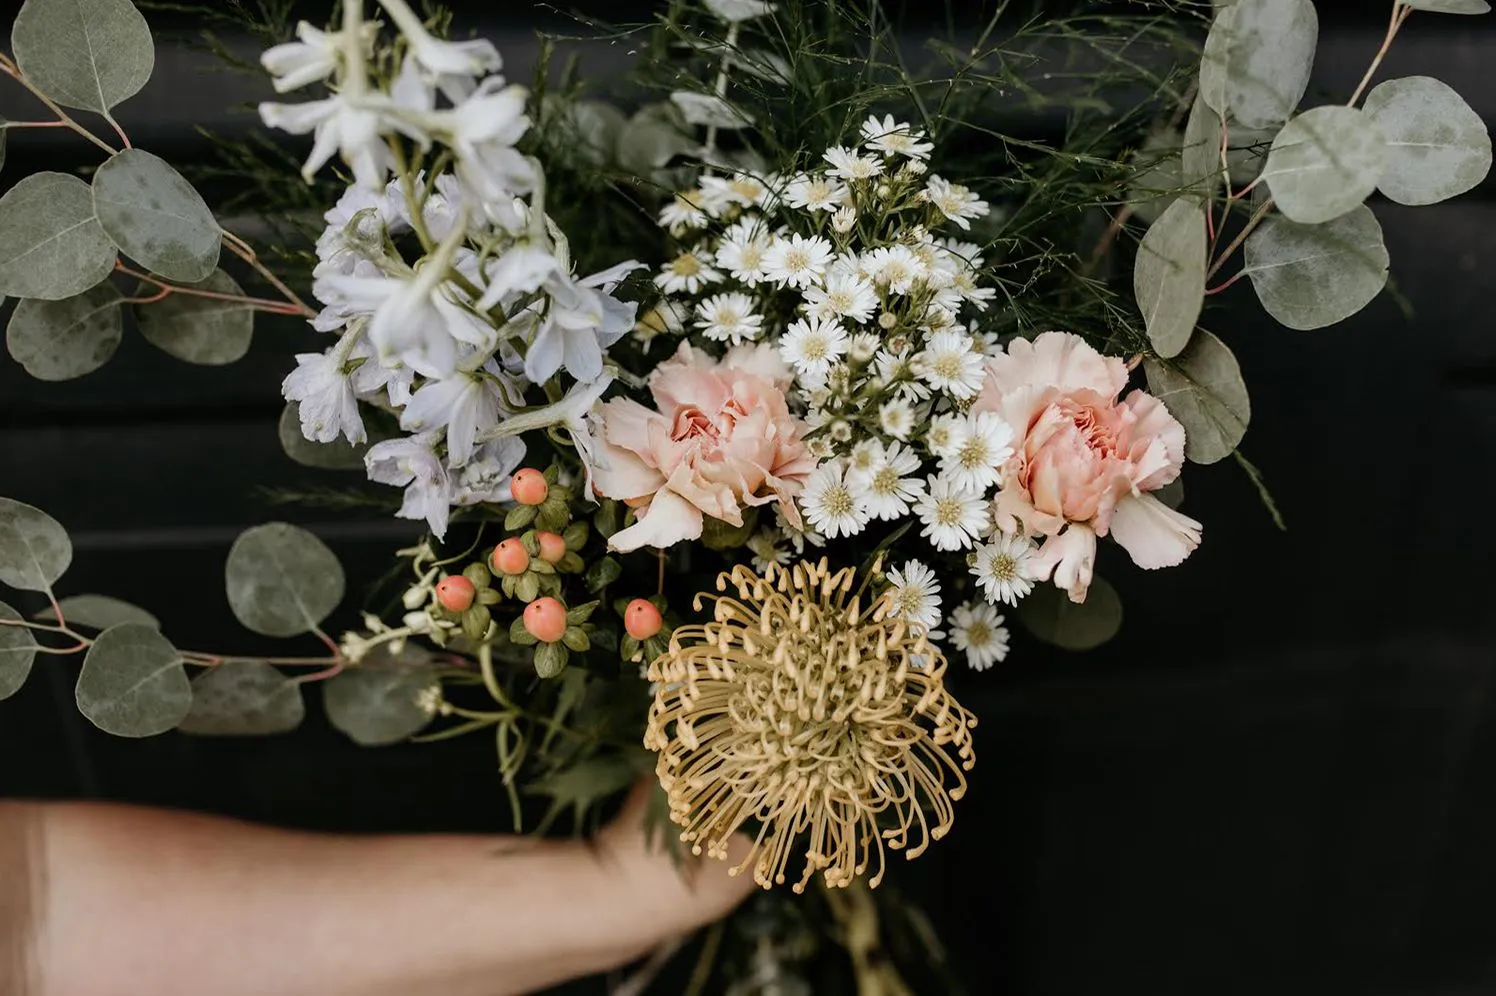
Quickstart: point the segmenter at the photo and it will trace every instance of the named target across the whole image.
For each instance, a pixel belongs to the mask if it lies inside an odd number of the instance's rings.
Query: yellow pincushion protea
[[[725,859],[731,838],[752,818],[760,823],[754,848],[734,874],[752,865],[755,881],[765,887],[785,883],[785,870],[798,840],[805,840],[805,870],[793,889],[800,893],[818,870],[828,886],[847,886],[877,862],[869,886],[877,886],[885,871],[885,844],[914,858],[948,831],[974,759],[970,731],[977,721],[944,690],[944,656],[928,642],[924,628],[893,617],[886,592],[864,609],[862,594],[853,594],[854,569],[831,572],[825,560],[784,568],[771,565],[762,576],[741,565],[717,578],[718,591],[735,588],[736,596],[698,595],[715,602],[713,622],[678,628],[667,651],[650,664],[649,678],[657,684],[644,744],[659,753],[656,773],[669,798],[672,818],[695,853]]]

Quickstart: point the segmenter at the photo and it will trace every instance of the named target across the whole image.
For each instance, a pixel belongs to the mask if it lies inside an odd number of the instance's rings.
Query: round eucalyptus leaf
[[[688,124],[703,127],[713,127],[726,130],[740,129],[751,125],[753,121],[749,115],[720,96],[692,91],[674,91],[669,98]]]
[[[45,94],[59,104],[103,114],[139,91],[148,81],[154,67],[155,52],[148,23],[131,0],[26,0],[17,14],[12,31],[12,49],[20,69]]]
[[[612,159],[620,136],[626,126],[627,120],[622,112],[610,104],[601,101],[581,100],[569,104],[563,112],[563,120],[567,129],[567,136],[575,141],[575,150],[589,163],[596,166],[608,165]]]
[[[1266,128],[1289,119],[1307,90],[1318,39],[1318,15],[1311,0],[1237,0],[1232,5],[1218,10],[1203,51],[1200,75],[1200,95],[1218,113],[1249,128]]]
[[[56,300],[75,296],[102,282],[114,268],[117,252],[96,218],[89,186],[76,177],[56,172],[41,172],[22,178],[0,200],[0,295]]]
[[[1220,116],[1198,95],[1186,123],[1183,139],[1181,175],[1184,183],[1202,198],[1211,198],[1221,181],[1220,147],[1222,142],[1222,121]]]
[[[192,702],[188,715],[176,726],[181,732],[198,735],[237,736],[273,735],[289,732],[299,726],[305,717],[305,705],[299,685],[269,665],[259,661],[227,661],[206,671],[191,681]]]
[[[1144,365],[1149,391],[1162,402],[1186,430],[1185,454],[1190,461],[1201,464],[1214,463],[1231,454],[1244,436],[1250,420],[1250,400],[1235,357],[1227,346],[1211,333],[1199,330],[1181,355],[1169,360],[1147,357]]]
[[[102,367],[115,354],[123,334],[122,295],[106,280],[79,295],[56,301],[25,299],[17,304],[6,329],[6,342],[9,353],[31,376],[44,381],[60,381],[81,377]]]
[[[1051,584],[1039,584],[1019,602],[1014,614],[1020,623],[1033,635],[1043,641],[1068,650],[1081,651],[1093,649],[1108,641],[1120,630],[1123,619],[1123,609],[1119,596],[1113,587],[1100,577],[1093,577],[1083,603],[1072,602],[1066,592]]]
[[[198,365],[215,366],[236,362],[249,351],[253,333],[253,311],[247,306],[237,302],[173,292],[162,300],[136,306],[139,331],[147,341],[178,359]],[[219,270],[193,287],[215,293],[243,296],[241,287],[224,271]],[[143,285],[140,294],[148,296],[153,289]]]
[[[1489,12],[1491,8],[1490,4],[1484,0],[1401,0],[1404,6],[1431,12],[1465,15],[1477,15]]]
[[[1226,153],[1227,169],[1233,184],[1244,185],[1257,178],[1265,164],[1272,142],[1279,130],[1277,126],[1261,129],[1250,129],[1231,121],[1229,128],[1229,138]]]
[[[1244,247],[1244,269],[1267,313],[1285,326],[1303,331],[1332,325],[1360,311],[1381,292],[1388,279],[1389,258],[1380,227],[1370,208],[1363,205],[1324,225],[1302,225],[1271,215],[1247,240]]]
[[[289,402],[283,410],[278,425],[279,440],[286,455],[299,464],[312,468],[336,470],[364,470],[364,455],[368,449],[368,443],[351,444],[342,435],[330,443],[322,443],[307,439],[303,433],[296,402]]]
[[[104,732],[123,737],[145,737],[160,734],[177,726],[188,713],[192,702],[191,686],[180,654],[154,627],[139,623],[125,623],[108,628],[99,635],[87,652],[75,691],[78,709]]]
[[[1362,109],[1375,122],[1386,142],[1386,164],[1377,186],[1389,199],[1405,205],[1425,205],[1451,198],[1476,187],[1486,176],[1492,164],[1492,143],[1483,119],[1449,86],[1432,77],[1414,76],[1383,82],[1367,95]]]
[[[1288,122],[1273,141],[1262,175],[1281,212],[1291,220],[1309,224],[1327,222],[1356,208],[1375,190],[1387,158],[1382,134],[1370,117],[1361,110],[1336,105],[1314,108]]]
[[[84,594],[62,598],[59,603],[63,618],[69,626],[82,626],[98,630],[102,630],[124,623],[135,623],[160,628],[159,620],[146,610],[127,602],[108,596],[93,594]],[[34,619],[56,621],[56,614],[50,606],[35,615]]]
[[[1174,129],[1153,132],[1144,141],[1137,154],[1136,160],[1141,168],[1128,186],[1127,197],[1133,216],[1151,224],[1176,200],[1183,186],[1181,160],[1182,136]]]
[[[139,149],[127,149],[111,157],[95,172],[92,187],[96,215],[104,230],[123,253],[168,280],[193,284],[211,277],[217,266],[221,249],[221,231],[210,209],[197,191],[177,170],[155,155]]]
[[[676,156],[695,152],[698,143],[686,131],[687,126],[679,111],[672,104],[652,104],[644,107],[634,114],[618,137],[616,157],[621,167],[639,176],[650,177]]]
[[[0,582],[17,589],[44,592],[64,574],[72,560],[72,546],[65,529],[51,516],[29,505],[6,498],[0,498]]]
[[[229,552],[225,572],[228,601],[237,619],[250,630],[269,636],[288,637],[307,632],[319,625],[342,601],[345,591],[345,575],[334,553],[312,533],[287,523],[271,523],[251,528],[240,535]]]
[[[23,619],[18,612],[7,604],[0,603],[0,701],[17,693],[24,684],[31,670],[37,651],[38,645],[30,629],[22,626],[3,624],[19,622]]]
[[[428,669],[370,666],[358,666],[347,670],[323,683],[324,706],[331,724],[362,746],[383,746],[403,741],[423,728],[431,721],[431,714],[421,701],[440,687],[438,678]]]
[[[1158,355],[1168,358],[1177,355],[1188,343],[1203,306],[1207,260],[1205,205],[1196,199],[1179,199],[1169,206],[1149,228],[1140,243],[1133,273],[1134,292],[1151,342]]]

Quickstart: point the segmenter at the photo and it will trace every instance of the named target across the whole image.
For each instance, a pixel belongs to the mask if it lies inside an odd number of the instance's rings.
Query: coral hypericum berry
[[[498,543],[491,557],[491,563],[494,571],[507,575],[521,575],[528,569],[530,557],[521,540],[515,536]]]
[[[662,616],[658,608],[646,599],[636,598],[626,607],[624,615],[624,626],[628,635],[640,641],[649,639],[659,633],[663,624]]]
[[[476,588],[472,581],[462,575],[455,575],[442,579],[435,588],[437,600],[441,606],[449,612],[460,613],[470,608],[476,596]]]
[[[541,559],[553,565],[559,562],[566,554],[566,543],[561,535],[551,532],[541,531],[536,534],[539,547],[539,555]]]
[[[563,605],[554,597],[542,597],[527,606],[523,614],[525,629],[538,640],[549,643],[559,641],[567,629],[566,611]]]
[[[542,473],[534,468],[522,468],[514,474],[511,483],[511,492],[515,501],[523,505],[536,506],[544,502],[549,494],[549,485]]]

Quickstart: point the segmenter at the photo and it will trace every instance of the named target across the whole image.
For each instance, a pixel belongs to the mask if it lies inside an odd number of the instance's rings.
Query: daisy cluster
[[[445,533],[451,507],[508,500],[508,480],[525,455],[519,433],[559,425],[571,431],[579,449],[588,447],[583,417],[612,380],[604,365],[605,349],[634,326],[635,308],[611,295],[633,263],[587,276],[574,274],[566,237],[543,211],[545,176],[538,162],[515,148],[529,128],[526,89],[505,83],[498,53],[488,41],[447,42],[431,36],[403,0],[379,0],[400,34],[394,45],[380,45],[377,23],[363,21],[363,0],[344,0],[341,31],[299,26],[299,41],[269,49],[261,58],[280,92],[326,82],[332,95],[305,103],[261,105],[263,121],[293,133],[314,132],[314,148],[303,172],[309,177],[338,154],[355,181],[325,217],[326,228],[318,241],[313,293],[323,308],[311,324],[336,339],[324,352],[300,355],[282,390],[297,405],[304,436],[316,442],[367,442],[361,404],[392,412],[404,434],[374,443],[365,460],[371,480],[405,488],[401,517],[425,519],[438,537]],[[526,394],[542,386],[551,404],[528,408]]]

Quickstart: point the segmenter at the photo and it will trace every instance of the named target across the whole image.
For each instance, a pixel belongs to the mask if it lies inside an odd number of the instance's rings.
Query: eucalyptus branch
[[[287,302],[296,309],[295,313],[308,318],[315,318],[318,312],[309,306],[261,261],[253,248],[241,238],[226,229],[220,229],[221,235],[231,251],[247,264],[268,283],[285,297]]]
[[[154,302],[174,294],[238,303],[257,311],[287,315],[304,315],[306,306],[272,300],[212,291],[194,287],[173,284],[144,272],[129,267],[116,260],[115,271],[151,284],[158,288],[158,293],[147,297],[126,299],[131,303],[141,304]]]
[[[67,127],[95,145],[111,157],[119,151],[100,138],[69,115],[30,81],[9,56],[0,54],[0,71],[9,76],[38,98],[47,108],[57,115],[58,125]]]

